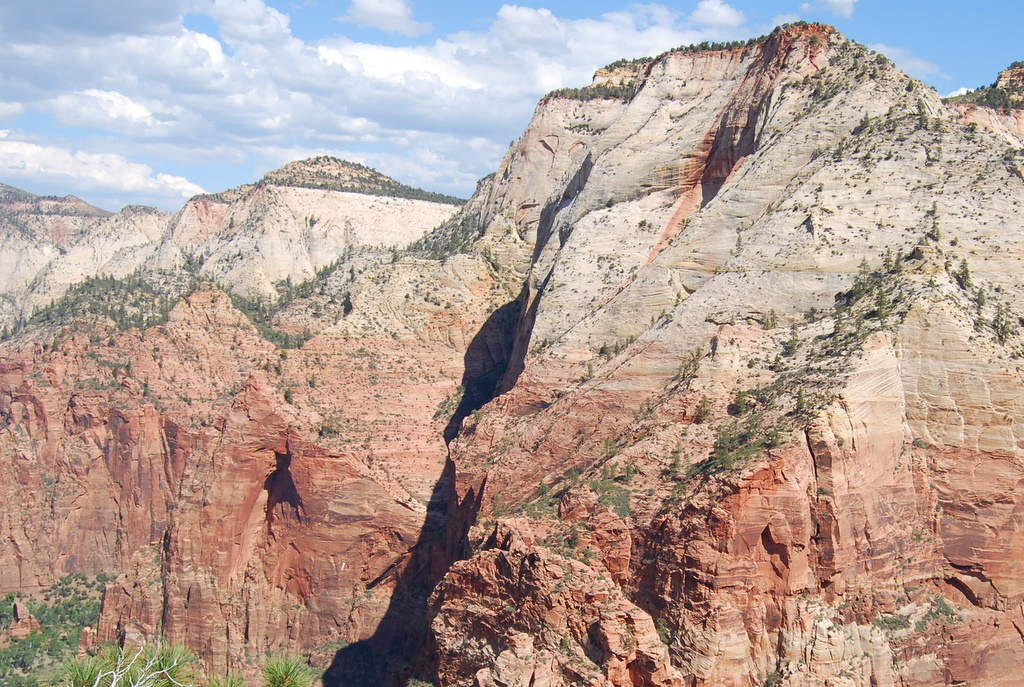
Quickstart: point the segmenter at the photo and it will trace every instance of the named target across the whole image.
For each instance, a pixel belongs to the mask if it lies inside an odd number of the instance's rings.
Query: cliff
[[[188,289],[181,281],[196,278],[212,280],[239,296],[275,302],[286,284],[303,282],[355,251],[371,248],[402,248],[452,216],[456,210],[455,199],[411,188],[368,168],[332,158],[315,158],[291,163],[269,173],[260,183],[209,195],[193,197],[174,217],[150,208],[130,206],[115,214],[96,209],[75,198],[42,198],[5,186],[0,194],[0,260],[11,268],[0,276],[0,328],[15,328],[89,277],[141,275],[151,284],[176,299]]]
[[[40,589],[64,572],[119,572],[106,592],[96,641],[168,638],[196,649],[210,674],[255,673],[265,652],[297,651],[325,669],[325,685],[403,684],[413,677],[443,685],[1013,685],[1024,648],[1024,581],[1018,556],[1024,463],[1019,286],[1022,137],[1010,110],[948,102],[829,27],[799,24],[747,44],[674,50],[649,60],[609,65],[588,88],[552,92],[501,163],[462,210],[351,192],[354,185],[385,188],[391,182],[328,160],[284,170],[252,186],[194,200],[169,223],[151,256],[154,273],[202,276],[156,325],[126,328],[103,314],[34,324],[7,343],[0,373],[0,485],[11,508],[4,512],[0,589]],[[383,217],[431,216],[435,230],[381,231]],[[279,295],[273,307],[242,313],[227,292]],[[348,237],[331,233],[344,214],[367,223]]]
[[[1012,553],[995,542],[1015,537],[1013,484],[1021,477],[1016,318],[1019,289],[1012,275],[1021,250],[1015,210],[1023,191],[1004,132],[966,125],[932,93],[825,27],[784,30],[758,45],[718,51],[665,54],[645,66],[630,98],[595,101],[560,96],[547,99],[500,168],[493,213],[507,217],[519,193],[520,226],[535,243],[511,365],[497,397],[451,447],[473,555],[453,568],[431,600],[437,669],[443,684],[528,684],[531,677],[557,684],[762,684],[1011,684],[1005,666],[1019,660],[1021,601]],[[629,677],[616,673],[622,655],[594,634],[563,627],[536,595],[536,567],[547,550],[575,560],[623,589],[647,627],[656,626],[676,671],[641,677],[652,659],[629,654]],[[508,556],[503,527],[513,531],[520,562],[494,567]],[[527,172],[541,157],[552,175]],[[517,636],[535,637],[525,659]]]

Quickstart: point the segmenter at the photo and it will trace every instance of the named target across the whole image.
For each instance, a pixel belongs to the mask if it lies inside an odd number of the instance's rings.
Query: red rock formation
[[[13,605],[13,621],[7,631],[8,636],[12,639],[17,640],[21,640],[40,630],[41,626],[32,614],[27,610],[23,604],[16,602]]]
[[[532,546],[529,534],[522,535],[513,528],[524,523],[505,522],[492,533],[487,547],[471,559],[454,564],[431,601],[438,614],[431,627],[436,644],[438,682],[442,684],[468,684],[521,686],[571,683],[656,686],[681,686],[683,682],[669,660],[667,647],[661,642],[651,617],[628,601],[616,584],[582,563],[552,553],[549,548]]]
[[[444,428],[457,407],[456,389],[463,380],[466,350],[487,314],[482,304],[464,312],[445,327],[447,341],[322,335],[299,350],[282,351],[265,341],[220,291],[200,291],[181,301],[163,327],[119,333],[105,324],[78,323],[51,340],[21,340],[0,371],[2,485],[7,502],[21,505],[2,514],[5,537],[17,545],[2,548],[0,588],[28,591],[44,587],[65,572],[124,573],[106,591],[96,641],[165,639],[183,642],[198,652],[214,675],[228,669],[254,672],[264,652],[303,651],[365,639],[375,633],[400,578],[406,586],[423,570],[405,571],[426,522],[446,499]],[[470,357],[479,372],[490,365]],[[440,548],[435,557],[442,566],[447,554]],[[451,340],[455,327],[467,329]]]

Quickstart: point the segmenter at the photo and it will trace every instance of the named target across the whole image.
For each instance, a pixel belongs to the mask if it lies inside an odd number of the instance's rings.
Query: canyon
[[[69,573],[108,574],[100,618],[83,643],[177,641],[199,654],[206,675],[255,674],[268,653],[299,653],[323,671],[323,685],[477,685],[724,686],[1013,685],[1024,653],[1024,573],[1019,552],[1024,475],[1020,262],[1024,259],[1024,130],[1019,109],[942,98],[829,26],[799,24],[742,44],[681,49],[601,69],[590,87],[557,91],[540,102],[527,129],[465,205],[413,190],[361,166],[323,157],[289,164],[255,184],[191,200],[174,216],[134,206],[112,215],[72,198],[43,198],[0,186],[0,261],[15,266],[0,282],[0,492],[0,592],[36,592]],[[1021,77],[1011,68],[992,88],[1014,91]]]

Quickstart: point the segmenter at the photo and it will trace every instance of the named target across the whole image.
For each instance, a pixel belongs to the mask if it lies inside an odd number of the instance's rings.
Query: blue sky
[[[217,191],[256,180],[265,172],[293,160],[326,153],[368,164],[409,184],[467,197],[478,178],[493,170],[509,144],[524,129],[540,96],[556,87],[585,85],[594,69],[618,58],[657,54],[671,47],[706,40],[733,40],[764,34],[778,23],[800,19],[834,24],[844,35],[889,55],[903,70],[945,93],[994,82],[999,70],[1024,56],[1019,34],[1024,22],[1024,3],[905,0],[688,0],[684,2],[627,3],[607,0],[528,2],[386,0],[125,0],[40,0],[0,3],[0,181],[39,194],[75,194],[96,205],[115,210],[126,204],[147,204],[175,212],[191,194]]]

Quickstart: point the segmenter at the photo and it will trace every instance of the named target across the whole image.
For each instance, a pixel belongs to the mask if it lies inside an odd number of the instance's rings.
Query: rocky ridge
[[[280,303],[273,325],[316,335],[298,349],[275,348],[220,290],[207,285],[178,303],[161,326],[123,331],[101,321],[26,330],[9,344],[0,381],[0,479],[13,509],[3,514],[5,588],[42,586],[62,570],[124,571],[106,594],[98,639],[169,637],[199,651],[210,674],[255,670],[264,651],[301,651],[327,669],[324,684],[402,684],[412,676],[445,685],[1010,685],[1024,649],[1024,595],[1016,552],[1021,472],[1020,263],[1021,139],[1004,111],[950,103],[828,27],[801,24],[741,46],[677,51],[598,74],[595,84],[616,93],[555,93],[541,102],[528,128],[462,211],[405,252],[351,251]],[[258,229],[267,186],[193,201],[190,245],[205,245],[232,211]],[[220,271],[218,254],[160,251],[166,269],[194,254]],[[307,216],[313,196],[294,197],[295,217]]]
[[[101,211],[75,198],[42,198],[8,187],[0,199],[0,259],[13,267],[0,278],[0,327],[12,328],[64,295],[70,287],[92,276],[123,278],[134,273],[177,298],[185,289],[180,282],[182,273],[216,282],[230,292],[253,299],[275,301],[286,284],[302,282],[340,261],[347,253],[370,248],[402,248],[452,216],[456,209],[453,198],[429,194],[401,184],[366,167],[331,158],[317,158],[292,163],[267,175],[260,183],[191,199],[174,217],[150,208],[128,206],[116,214]]]

